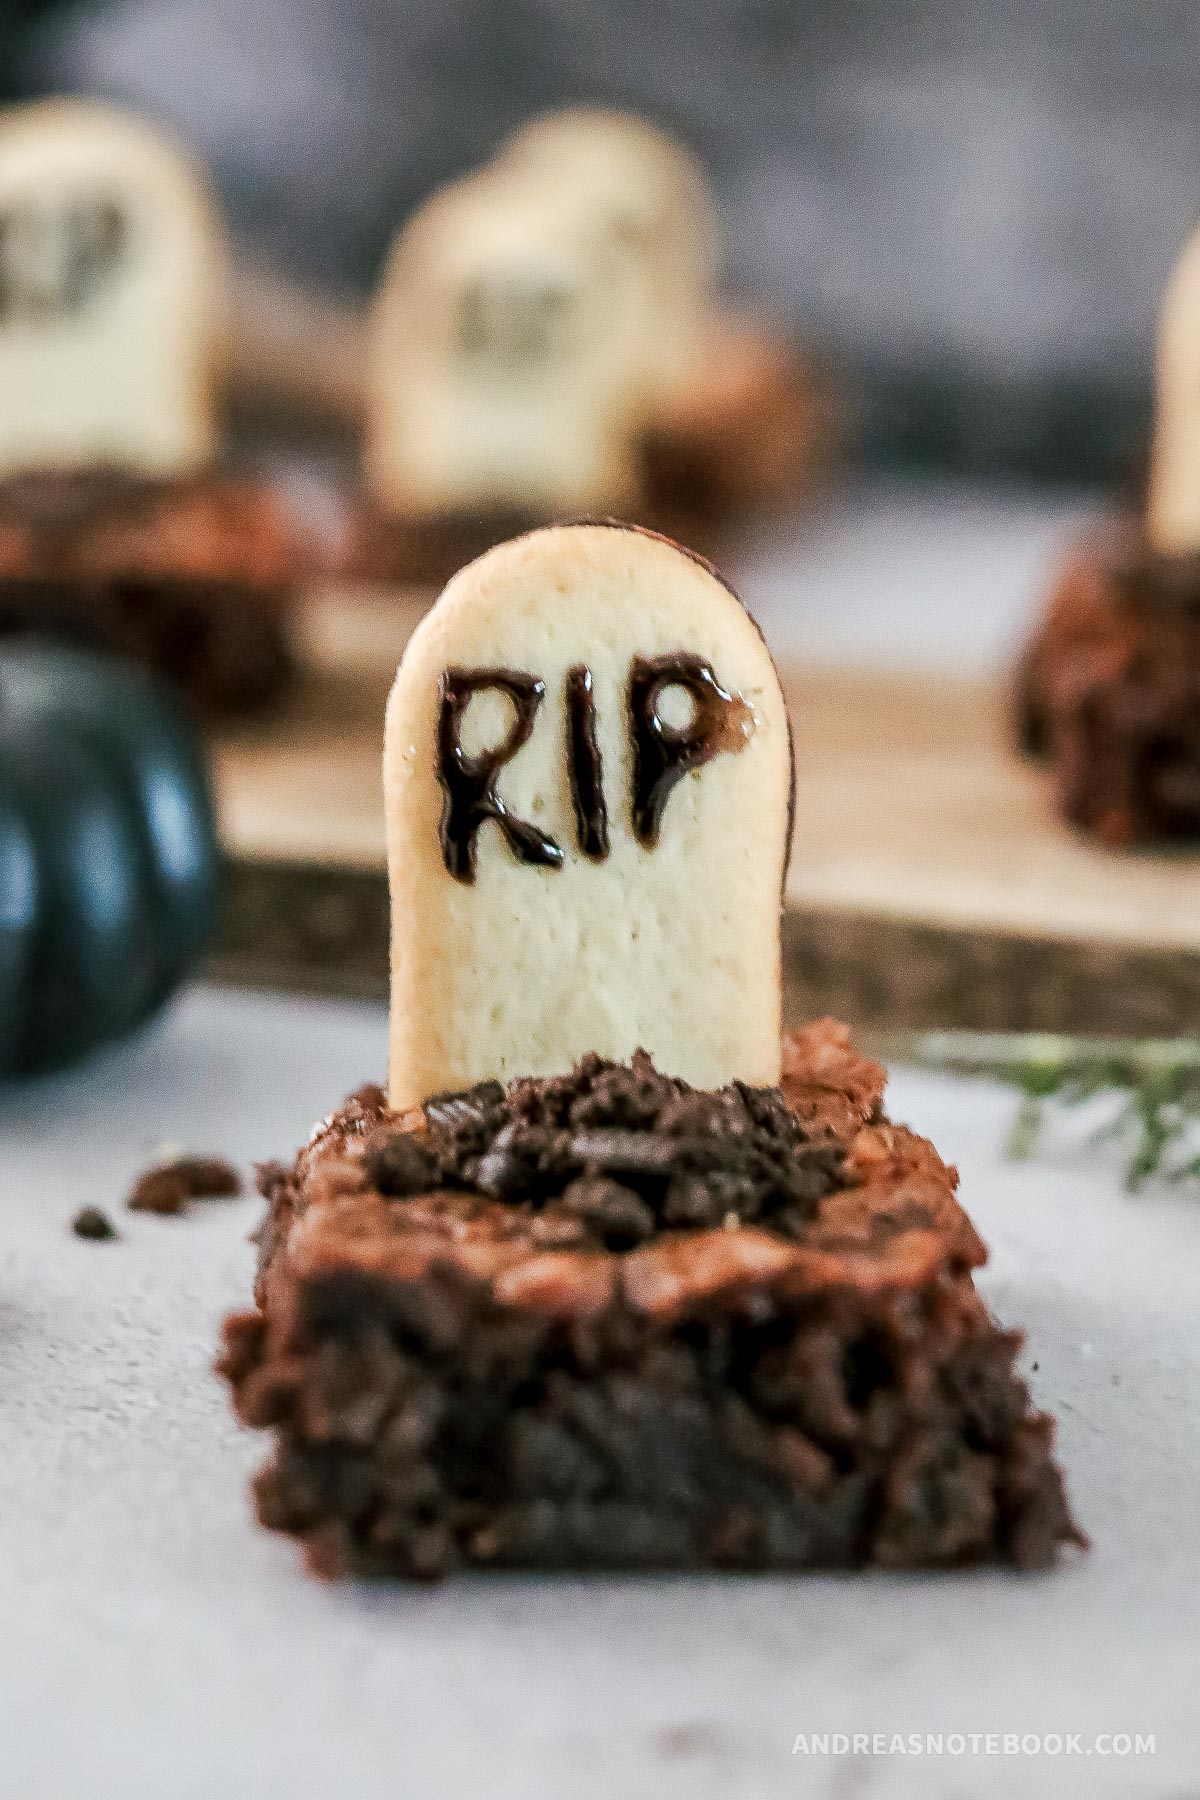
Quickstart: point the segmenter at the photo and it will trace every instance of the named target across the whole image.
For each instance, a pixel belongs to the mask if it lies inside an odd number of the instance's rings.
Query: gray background
[[[485,157],[509,128],[536,109],[583,96],[637,106],[681,129],[711,159],[729,228],[731,284],[790,318],[826,350],[853,390],[868,453],[978,467],[1109,474],[1130,469],[1144,437],[1153,315],[1173,255],[1200,211],[1200,8],[1174,0],[820,0],[506,0],[110,0],[46,22],[22,64],[32,86],[78,85],[134,100],[181,126],[213,161],[238,227],[265,259],[317,282],[363,291],[395,223],[428,188]]]

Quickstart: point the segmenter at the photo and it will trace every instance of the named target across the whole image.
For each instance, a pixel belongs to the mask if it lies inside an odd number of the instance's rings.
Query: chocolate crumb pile
[[[154,1165],[138,1177],[126,1201],[129,1210],[173,1217],[183,1212],[190,1200],[234,1197],[241,1193],[241,1178],[233,1165],[222,1157],[193,1155],[181,1157]]]
[[[657,1071],[648,1055],[640,1050],[627,1065],[587,1055],[569,1076],[482,1083],[460,1094],[437,1096],[424,1103],[424,1129],[380,1128],[365,1148],[365,1171],[380,1193],[400,1199],[444,1188],[477,1193],[539,1214],[557,1242],[625,1249],[646,1242],[661,1228],[701,1228],[754,1222],[793,1238],[800,1237],[821,1199],[843,1183],[844,1146],[828,1134],[808,1132],[777,1091],[736,1082],[716,1092],[700,1092]]]

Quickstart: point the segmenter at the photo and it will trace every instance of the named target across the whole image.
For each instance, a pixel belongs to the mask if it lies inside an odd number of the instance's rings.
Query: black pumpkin
[[[0,649],[0,1076],[22,1074],[67,1063],[146,1020],[183,980],[207,942],[215,912],[219,860],[211,794],[200,740],[169,694],[145,672],[111,658],[43,641],[27,640]]]

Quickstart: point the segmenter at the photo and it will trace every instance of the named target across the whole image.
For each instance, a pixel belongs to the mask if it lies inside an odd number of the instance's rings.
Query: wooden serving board
[[[1200,1016],[1200,853],[1112,853],[1089,844],[1057,822],[1043,772],[1020,761],[1009,748],[1001,687],[981,680],[788,666],[780,668],[794,723],[798,776],[795,838],[784,913],[789,1012],[797,1016],[829,1011],[881,1030],[945,1027],[1164,1034],[1195,1028]],[[387,914],[380,775],[383,706],[396,663],[428,597],[342,590],[313,600],[301,620],[308,672],[288,711],[267,724],[228,730],[214,744],[219,802],[230,867],[225,929],[212,966],[220,978],[345,993],[385,993]]]

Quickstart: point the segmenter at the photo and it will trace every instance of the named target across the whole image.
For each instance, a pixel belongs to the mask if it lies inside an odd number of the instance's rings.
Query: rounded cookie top
[[[759,632],[738,600],[709,567],[668,541],[631,528],[588,524],[546,528],[498,547],[458,574],[412,638],[389,702],[384,770],[393,922],[391,1103],[402,1106],[485,1079],[563,1073],[589,1051],[623,1062],[642,1047],[664,1072],[709,1089],[736,1079],[771,1086],[780,1071],[780,902],[790,823],[792,768],[787,715],[775,668]]]
[[[210,459],[215,450],[215,391],[225,339],[225,237],[205,172],[160,130],[117,109],[65,98],[17,107],[0,118],[0,387],[6,399],[0,415],[0,475],[31,468],[126,467],[167,477],[194,470]]]
[[[494,166],[439,191],[410,219],[392,247],[372,310],[370,375],[365,472],[377,503],[398,514],[421,516],[491,507],[548,516],[625,504],[637,490],[637,437],[646,423],[640,302],[640,259],[625,245],[597,228],[564,191],[531,179],[520,170]]]

